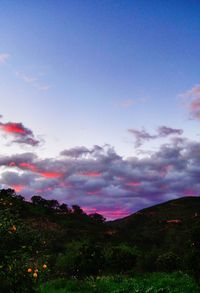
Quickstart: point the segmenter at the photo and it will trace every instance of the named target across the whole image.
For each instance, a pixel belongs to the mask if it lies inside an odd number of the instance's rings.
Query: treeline
[[[4,189],[0,190],[0,202],[5,198],[12,200],[14,200],[15,204],[16,205],[17,205],[19,210],[27,207],[31,204],[37,209],[38,208],[45,210],[47,214],[52,213],[60,215],[68,215],[73,214],[79,216],[77,215],[82,215],[88,217],[93,220],[100,223],[103,223],[107,220],[101,214],[97,213],[92,213],[88,215],[86,214],[80,206],[75,204],[71,206],[70,206],[65,203],[61,203],[61,205],[57,200],[53,199],[46,199],[41,196],[37,195],[32,196],[31,198],[31,202],[26,201],[24,197],[16,193],[14,189]]]

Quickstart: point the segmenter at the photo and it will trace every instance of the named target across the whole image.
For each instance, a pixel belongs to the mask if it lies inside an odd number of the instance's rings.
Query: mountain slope
[[[113,221],[109,223],[111,228],[114,230],[119,239],[126,239],[127,241],[144,248],[152,249],[152,246],[162,249],[179,249],[189,247],[195,242],[198,234],[200,234],[200,197],[185,197],[179,199],[173,200],[144,209],[125,218]]]

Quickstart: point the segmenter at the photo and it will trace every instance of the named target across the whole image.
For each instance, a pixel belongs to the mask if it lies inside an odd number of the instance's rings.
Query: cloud
[[[193,88],[186,92],[182,94],[182,96],[195,98],[199,97],[200,99],[200,85],[198,84],[193,87]]]
[[[10,55],[6,53],[1,53],[0,56],[0,63],[4,63],[9,59]]]
[[[84,156],[90,153],[90,150],[87,148],[83,146],[79,146],[81,147],[76,147],[62,151],[61,154],[61,155],[69,157],[76,158]]]
[[[190,117],[194,119],[200,120],[200,97],[195,98],[193,101],[192,100],[189,107],[190,113]]]
[[[114,105],[122,108],[129,108],[133,106],[134,105],[145,103],[147,100],[147,98],[136,98],[134,99],[125,99],[114,103]]]
[[[39,140],[37,140],[34,136],[33,132],[29,129],[25,127],[22,123],[8,122],[6,123],[0,122],[0,130],[7,135],[12,137],[12,142],[20,144],[35,146],[39,145]]]
[[[133,129],[128,129],[128,132],[132,134],[134,136],[135,140],[135,146],[136,148],[141,146],[144,142],[151,140],[155,140],[154,139],[167,137],[173,135],[181,135],[183,134],[183,130],[181,129],[177,129],[165,126],[161,126],[157,129],[157,133],[153,135],[149,133],[144,129],[143,130],[139,130],[132,128]]]
[[[33,76],[28,75],[22,72],[16,72],[16,76],[23,80],[27,83],[33,83],[38,80],[37,79],[37,78]]]
[[[15,186],[20,193],[28,199],[34,194],[38,194],[48,199],[54,198],[61,202],[65,202],[70,205],[75,204],[79,204],[86,211],[94,211],[102,213],[108,219],[125,216],[142,208],[172,199],[190,195],[195,196],[199,195],[200,185],[199,179],[200,177],[200,142],[187,140],[182,139],[178,143],[174,140],[160,146],[159,150],[140,158],[135,157],[123,158],[115,152],[114,148],[108,145],[100,146],[97,145],[91,148],[87,148],[83,146],[65,150],[61,152],[61,155],[55,158],[49,158],[43,159],[31,152],[7,156],[0,156],[0,187],[6,188]]]
[[[119,106],[123,108],[129,108],[133,106],[136,102],[136,100],[134,99],[124,99],[126,100],[122,100],[122,101],[118,103]]]
[[[181,135],[183,134],[183,130],[181,129],[177,129],[169,127],[164,126],[160,126],[157,131],[158,133],[158,137],[166,137],[170,135]]]
[[[140,146],[146,141],[147,141],[157,138],[157,135],[152,135],[148,133],[145,129],[141,130],[139,130],[132,128],[133,129],[128,129],[128,132],[134,135],[135,141],[135,147],[139,147]]]
[[[17,71],[16,73],[15,71],[16,76],[20,79],[29,84],[38,90],[42,91],[46,91],[50,89],[51,87],[52,86],[48,84],[44,84],[39,81],[38,78],[32,75],[27,74],[22,72]]]
[[[200,120],[200,86],[199,84],[195,86],[190,90],[185,93],[184,92],[181,96],[185,97],[190,99],[188,103],[189,114],[191,119]]]

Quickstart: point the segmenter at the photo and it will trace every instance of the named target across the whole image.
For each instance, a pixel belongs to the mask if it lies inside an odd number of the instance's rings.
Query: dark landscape
[[[32,197],[31,202],[26,201],[12,189],[0,190],[0,265],[1,269],[0,276],[1,292],[86,292],[189,292],[199,292],[200,268],[200,197],[187,197],[169,201],[137,212],[132,215],[122,219],[106,222],[104,217],[97,213],[88,215],[77,205],[70,207],[65,204],[60,204],[55,200],[47,200],[37,195]]]

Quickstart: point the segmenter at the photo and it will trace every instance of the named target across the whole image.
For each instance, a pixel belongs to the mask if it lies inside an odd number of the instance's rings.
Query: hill
[[[184,220],[188,220],[196,216],[200,216],[200,197],[194,197],[190,196],[192,197],[183,197],[178,199],[172,200],[159,204],[153,206],[148,208],[143,209],[131,215],[124,218],[113,221],[113,225],[114,223],[116,224],[129,223],[139,217],[144,216],[152,218],[153,217],[160,221],[170,220],[174,218],[178,218]]]
[[[200,231],[200,197],[184,197],[153,206],[153,207],[143,209],[125,218],[113,221],[109,223],[113,230],[115,230],[115,234],[121,239],[125,239],[130,242],[150,250],[153,248],[164,249],[183,250],[187,247],[189,247],[198,241],[198,235]]]

